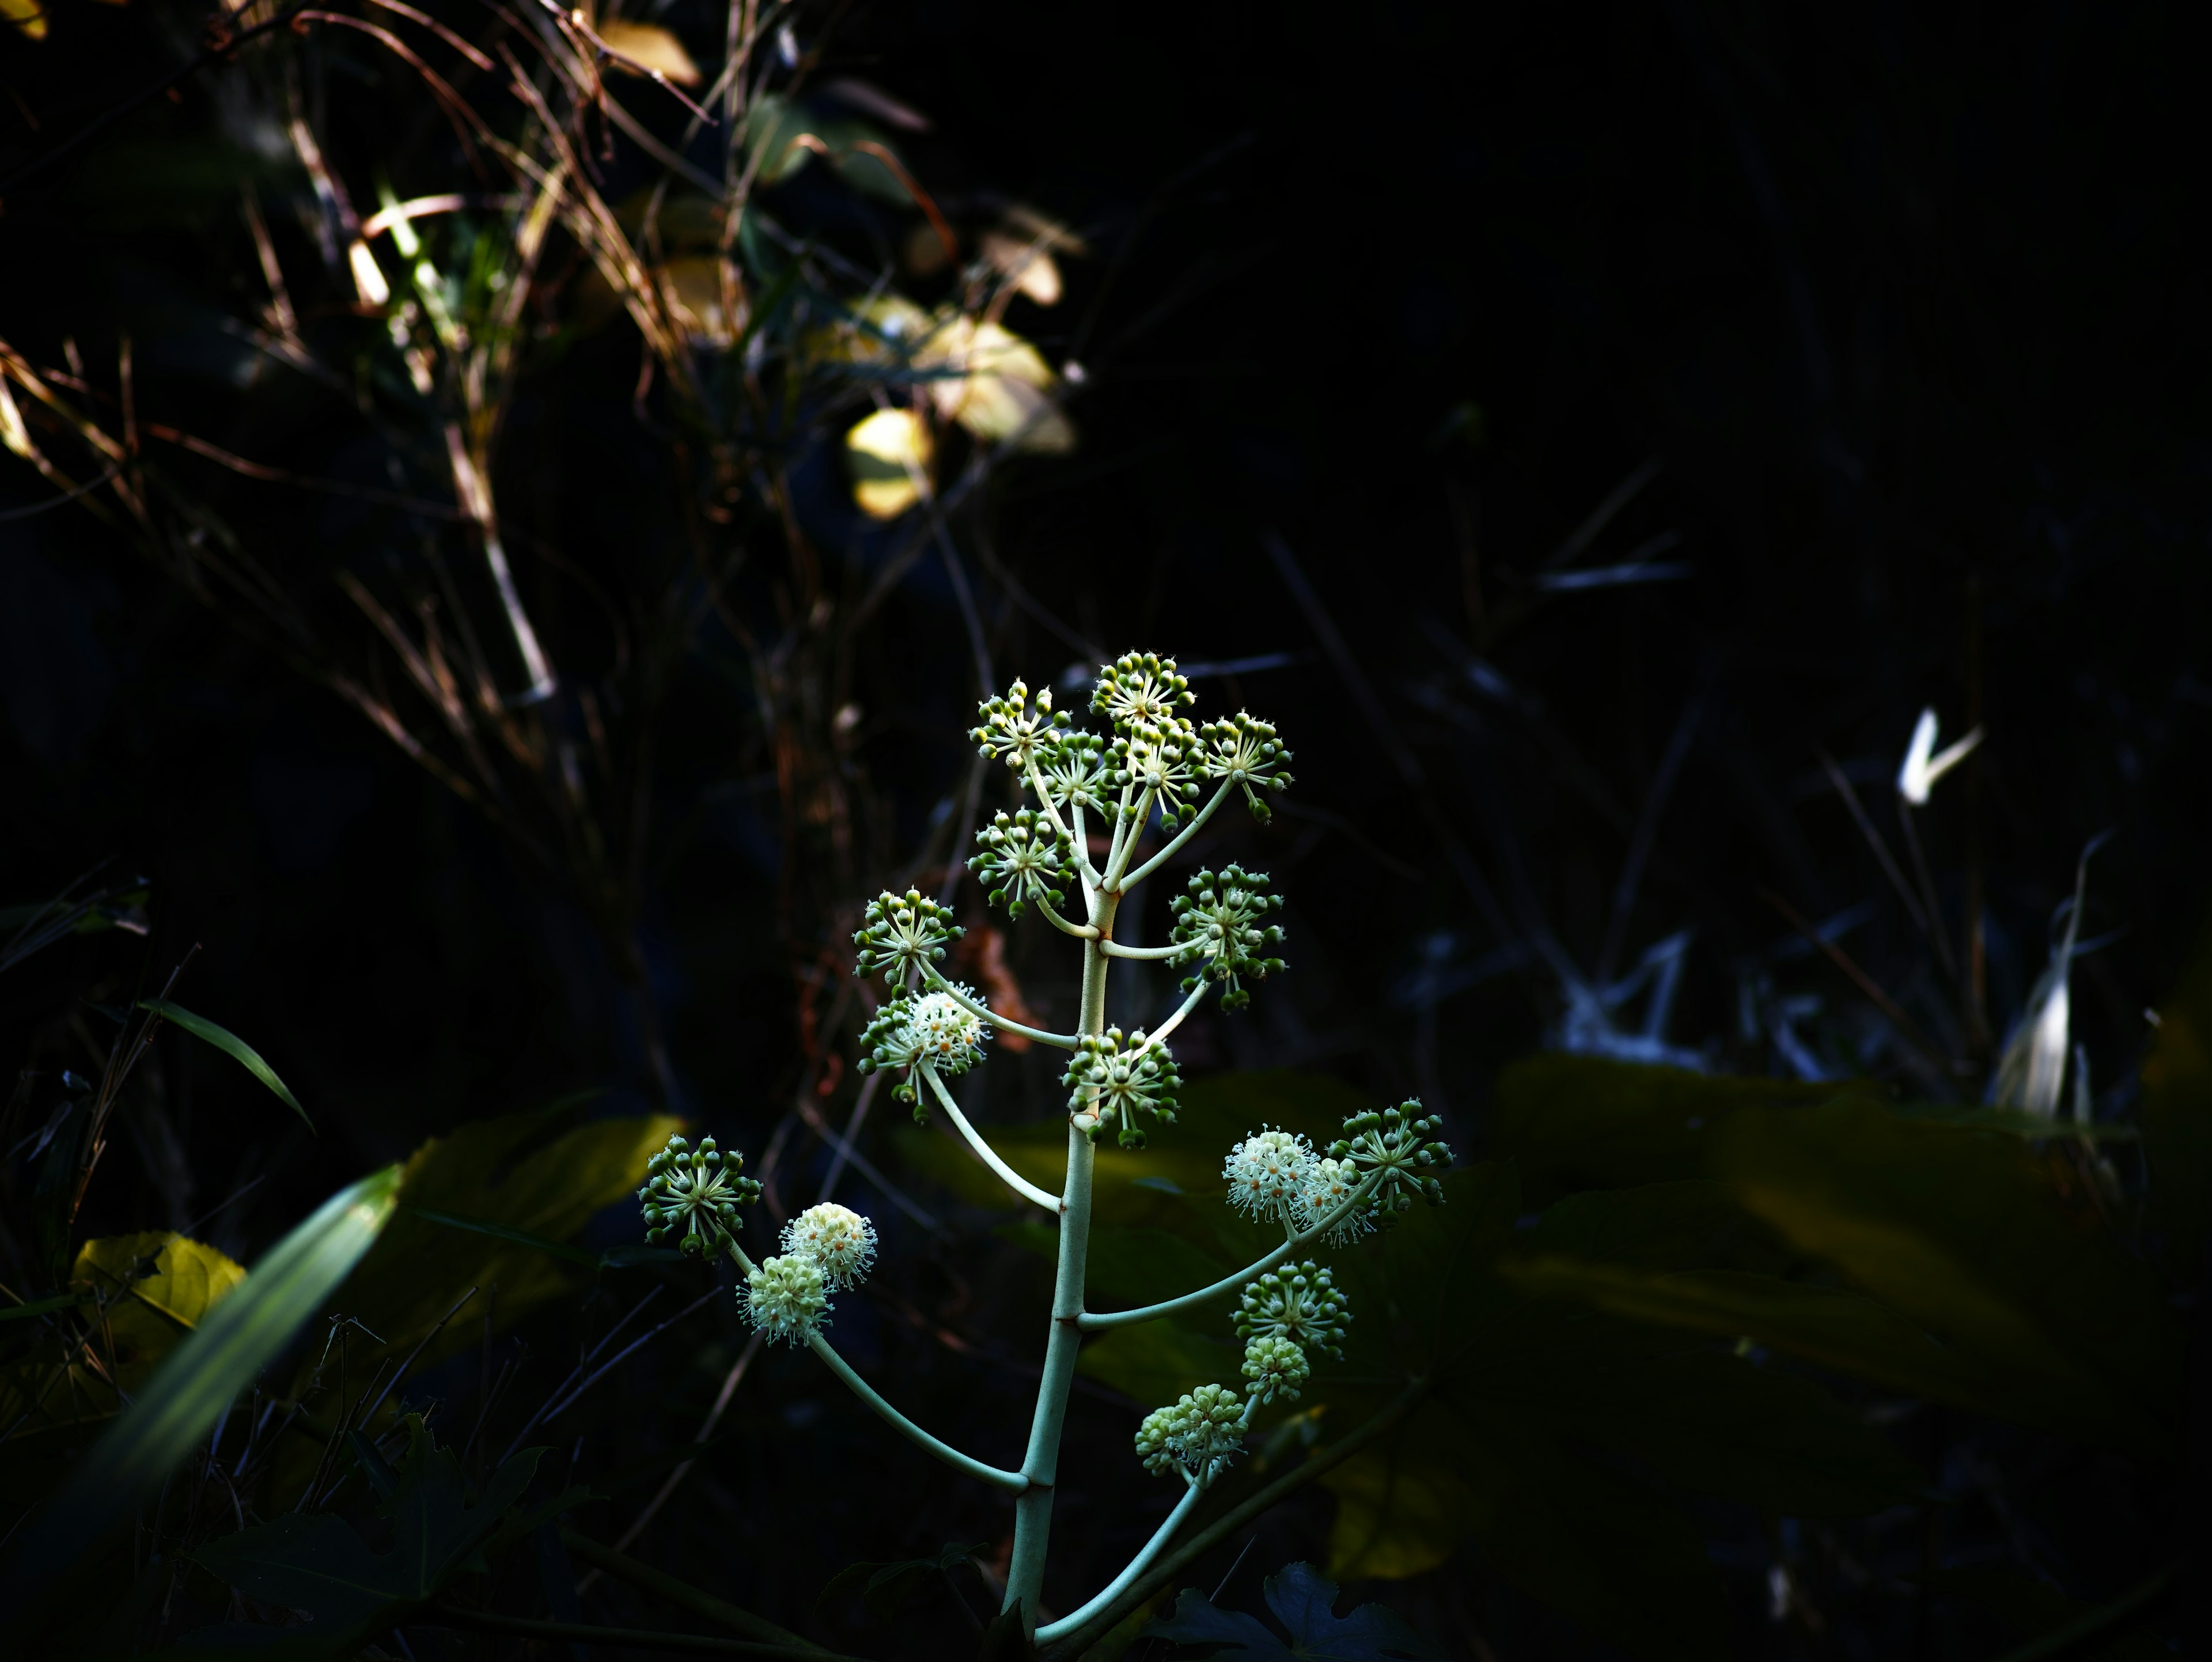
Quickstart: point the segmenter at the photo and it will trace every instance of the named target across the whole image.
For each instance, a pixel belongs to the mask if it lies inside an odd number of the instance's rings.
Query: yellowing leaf
[[[1048,249],[1039,242],[995,231],[985,233],[980,243],[983,258],[997,271],[1012,280],[1014,289],[1042,307],[1056,305],[1064,293],[1061,275]]]
[[[161,1314],[184,1331],[196,1327],[208,1310],[246,1275],[245,1269],[216,1250],[179,1234],[156,1232],[89,1240],[80,1250],[70,1279],[110,1295],[126,1288],[137,1303]],[[141,1267],[150,1263],[151,1274],[139,1274]]]
[[[647,70],[658,70],[670,81],[690,88],[699,84],[704,77],[684,46],[673,33],[661,26],[617,19],[599,25],[598,33],[608,47],[630,62],[613,61],[612,67],[620,72],[635,74]]]
[[[896,519],[917,503],[933,459],[933,443],[927,423],[917,413],[902,407],[876,411],[849,430],[844,441],[856,504],[870,517],[879,520]]]
[[[0,0],[0,16],[14,25],[25,36],[33,40],[43,40],[47,33],[48,25],[45,0]]]

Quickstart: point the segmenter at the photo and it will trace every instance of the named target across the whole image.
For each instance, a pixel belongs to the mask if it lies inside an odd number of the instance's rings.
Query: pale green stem
[[[1301,1246],[1320,1237],[1365,1202],[1381,1174],[1374,1172],[1331,1213],[1304,1231],[1288,1237],[1285,1241],[1253,1263],[1213,1284],[1162,1303],[1121,1312],[1082,1314],[1078,1324],[1083,1332],[1093,1332],[1171,1316],[1206,1303],[1237,1289],[1242,1283],[1276,1266]]]
[[[1049,1534],[1057,1459],[1081,1336],[1095,1154],[1090,1137],[1070,1121],[1066,1185],[1060,1203],[1060,1241],[1048,1343],[1022,1474],[1030,1486],[1017,1498],[1014,1536],[1002,1609],[1019,1609],[1025,1629],[1034,1631]],[[1079,1032],[1093,1036],[1103,1031],[1108,961],[1094,940],[1085,944]],[[1110,895],[1092,894],[1089,922],[1103,936],[1112,928],[1115,904]]]
[[[1162,1044],[1184,1020],[1210,989],[1208,983],[1201,977],[1198,986],[1192,990],[1175,1013],[1155,1032],[1147,1036],[1147,1044]]]
[[[922,1429],[892,1406],[871,1387],[817,1332],[807,1336],[807,1345],[875,1413],[914,1443],[953,1467],[988,1483],[1021,1495],[1028,1488],[1028,1481],[1022,1474],[1001,1470],[971,1458]],[[728,1241],[728,1250],[742,1273],[750,1278],[756,1266],[735,1241]]]
[[[1080,808],[1070,804],[1073,826],[1062,820],[1032,757],[1026,761],[1029,784],[1051,825],[1061,833],[1070,837],[1087,889],[1095,885],[1097,874],[1090,862],[1085,841]]]
[[[1068,1616],[1038,1629],[1034,1638],[1039,1643],[1047,1643],[1082,1625],[1116,1598],[1149,1567],[1187,1519],[1204,1492],[1195,1482],[1190,1482],[1184,1495],[1156,1533],[1113,1581],[1091,1599]]]
[[[1231,782],[1224,779],[1212,798],[1172,839],[1166,843],[1136,870],[1120,880],[1117,886],[1124,892],[1146,880],[1188,842],[1202,827],[1228,795],[1231,788]]]
[[[1136,960],[1166,960],[1194,953],[1201,950],[1189,942],[1176,943],[1156,947],[1131,947],[1109,941],[1103,944],[1102,949],[1108,957]]]
[[[1101,880],[1101,888],[1118,900],[1127,886],[1122,875],[1147,825],[1153,804],[1153,792],[1148,788],[1137,797],[1133,811],[1126,812],[1118,827],[1106,872]],[[1128,808],[1128,788],[1124,787],[1124,810]]]
[[[1030,901],[1060,931],[1079,939],[1090,940],[1097,938],[1097,931],[1090,926],[1075,924],[1064,918],[1048,902],[1040,896]]]
[[[963,1115],[934,1068],[924,1063],[915,1069],[922,1075],[956,1128],[982,1162],[1017,1193],[1057,1215],[1061,1199],[1028,1182],[1013,1171],[975,1129]]]
[[[1024,1474],[1000,1470],[968,1456],[920,1428],[886,1402],[840,1356],[817,1332],[808,1338],[809,1346],[867,1406],[915,1444],[953,1467],[982,1481],[1024,1497],[1030,1486]]]
[[[999,1028],[1059,1049],[1073,1050],[1078,1047],[1078,1037],[1049,1033],[1010,1020],[967,996],[928,964],[920,965],[924,977],[934,991],[943,992],[961,1007]]]

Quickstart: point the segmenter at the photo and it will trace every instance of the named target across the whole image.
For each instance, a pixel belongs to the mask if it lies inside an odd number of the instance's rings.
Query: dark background
[[[1544,941],[1600,983],[1677,929],[1692,931],[1667,1039],[1734,1072],[1786,1072],[1757,997],[1818,996],[1800,1027],[1828,1066],[1923,1094],[1979,1091],[1932,1075],[1759,891],[1820,922],[1865,904],[1843,940],[1952,1054],[1985,1061],[2045,961],[2048,924],[2091,837],[2090,932],[2073,1007],[2103,1114],[2126,1111],[2151,1006],[2176,977],[2203,916],[2211,707],[2206,541],[2212,534],[2200,38],[2179,7],[1863,8],[1836,14],[1685,3],[1668,7],[1184,8],[856,7],[842,19],[823,67],[868,76],[934,119],[901,149],[955,216],[1000,194],[1041,206],[1091,239],[1060,307],[1008,314],[1054,360],[1084,363],[1076,454],[1004,468],[961,536],[999,676],[1049,682],[1102,649],[1274,664],[1200,679],[1201,711],[1248,703],[1294,746],[1299,783],[1268,828],[1225,832],[1208,855],[1267,864],[1290,897],[1291,973],[1243,1015],[1194,1021],[1184,1071],[1283,1065],[1335,1073],[1378,1097],[1421,1092],[1475,1155],[1497,1069],[1555,1034],[1565,996]],[[258,1177],[202,1233],[246,1258],[336,1185],[461,1121],[600,1087],[591,1114],[669,1105],[757,1149],[808,1072],[798,1012],[836,917],[788,898],[796,861],[748,661],[719,621],[700,627],[659,709],[629,966],[576,895],[336,701],[76,506],[0,521],[0,900],[41,899],[88,868],[149,880],[150,937],[84,936],[0,982],[0,1068],[76,1068],[105,1033],[81,1001],[118,1002],[198,947],[175,996],[252,1039],[318,1115],[315,1140],[227,1062],[166,1039],[130,1146],[101,1168],[88,1227],[182,1227]],[[322,477],[376,477],[341,403],[278,377],[246,380],[217,323],[256,297],[215,69],[6,198],[0,216],[0,338],[40,366],[76,349],[111,387],[118,333],[136,343],[140,410],[244,454]],[[502,496],[620,609],[673,543],[665,450],[629,411],[636,356],[617,326],[526,387],[501,448]],[[961,781],[975,671],[942,566],[926,558],[859,636],[847,683],[863,715],[848,765],[872,807],[868,870],[904,869]],[[1891,780],[1921,707],[1989,738],[1920,821],[1954,940],[1978,880],[1986,897],[1987,1032],[1936,971],[1820,765],[1825,750],[1889,828]],[[196,19],[143,6],[62,8],[45,43],[0,38],[7,172],[177,63]],[[752,1464],[717,1476],[694,1528],[719,1528],[863,1455],[812,1441],[813,1380],[778,1366],[748,1412]],[[210,471],[202,485],[267,562],[364,557],[398,521]],[[1463,1560],[1399,1596],[1431,1622],[1477,1622],[1501,1658],[1578,1653],[1565,1629]],[[1613,566],[1665,534],[1680,579],[1546,594],[1534,576],[1611,490],[1651,458],[1660,468],[1577,562]],[[788,1555],[818,1564],[933,1549],[952,1525],[887,1506],[815,1507]],[[579,579],[526,556],[521,575],[563,662],[591,675],[614,651]],[[957,1398],[1010,1384],[912,1329],[860,1314],[848,1336]],[[824,461],[799,470],[801,518],[834,576],[884,557]],[[2099,1594],[2161,1525],[2118,1513],[2053,1550]],[[1036,925],[1012,932],[1011,964],[1047,1015],[1069,996]],[[633,1387],[687,1426],[720,1368],[707,1359]],[[1002,1065],[988,1087],[1001,1117],[1053,1112],[1048,1081]],[[1763,1621],[1756,1550],[1738,1568],[1747,1644],[1809,1644]],[[959,1263],[1019,1304],[1036,1275],[968,1242]],[[1266,544],[1278,535],[1349,651],[1335,654]],[[0,512],[51,494],[13,457],[0,464]],[[801,1128],[787,1168],[807,1200],[828,1160]],[[771,629],[785,598],[756,569],[737,604]],[[841,228],[856,258],[905,234],[897,217]],[[1621,871],[1654,794],[1648,866],[1621,906]],[[1318,1501],[1260,1553],[1313,1552]],[[1960,1537],[1996,1531],[1962,1489]]]

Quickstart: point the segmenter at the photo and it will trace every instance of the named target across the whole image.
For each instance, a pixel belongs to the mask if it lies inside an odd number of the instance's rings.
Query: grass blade
[[[303,1106],[256,1050],[226,1029],[165,999],[140,1000],[138,1006],[218,1048],[237,1061],[300,1116],[313,1131],[314,1124]]]
[[[82,1551],[187,1455],[260,1371],[281,1354],[361,1259],[396,1210],[402,1168],[393,1165],[341,1190],[262,1257],[241,1283],[216,1306],[161,1367],[138,1397],[82,1459],[40,1526],[22,1532],[23,1544],[0,1579],[0,1610],[23,1613],[46,1592]]]

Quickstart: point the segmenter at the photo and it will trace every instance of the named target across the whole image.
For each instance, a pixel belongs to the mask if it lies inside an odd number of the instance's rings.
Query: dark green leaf
[[[313,1129],[313,1122],[301,1105],[257,1050],[226,1029],[165,999],[140,1000],[137,1008],[150,1012],[216,1047],[235,1059]]]
[[[27,1303],[0,1309],[0,1323],[23,1320],[76,1306],[90,1300],[90,1294],[65,1294]]]
[[[601,1257],[583,1249],[491,1221],[465,1217],[426,1208],[410,1206],[405,1208],[406,1214],[446,1227],[477,1233],[524,1245],[588,1268],[600,1268]],[[680,1257],[682,1254],[672,1251],[670,1256]]]

